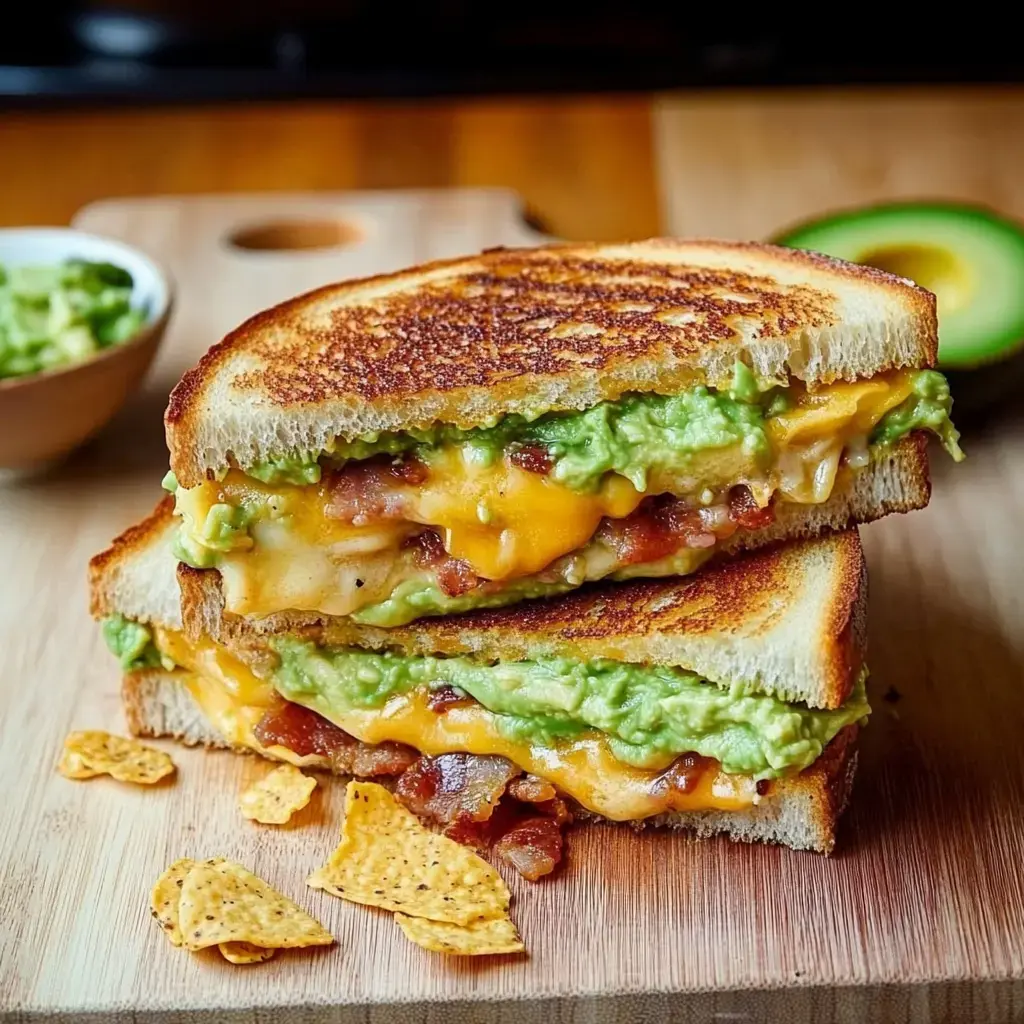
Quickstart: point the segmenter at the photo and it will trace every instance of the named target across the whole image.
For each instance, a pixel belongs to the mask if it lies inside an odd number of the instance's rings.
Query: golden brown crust
[[[150,515],[125,530],[112,541],[109,547],[91,558],[88,565],[88,578],[90,590],[90,614],[95,618],[101,618],[115,613],[119,610],[111,604],[113,597],[108,586],[110,571],[136,553],[152,544],[167,528],[173,516],[174,498],[169,494],[164,496]]]
[[[494,249],[473,257],[441,261],[398,273],[327,286],[257,314],[215,345],[173,390],[165,417],[172,464],[183,486],[195,486],[203,477],[196,415],[219,373],[233,398],[258,400],[261,407],[290,410],[335,403],[353,410],[368,403],[397,415],[431,395],[431,416],[466,427],[478,424],[467,399],[485,390],[496,407],[535,398],[547,409],[577,407],[567,395],[560,401],[535,393],[544,381],[582,377],[599,382],[597,400],[613,398],[645,381],[630,378],[629,368],[643,364],[647,390],[677,389],[704,377],[693,364],[696,354],[767,338],[798,339],[806,330],[829,331],[843,320],[836,291],[858,284],[895,294],[916,319],[919,353],[933,363],[937,346],[933,295],[898,277],[815,254],[754,243],[657,239],[629,245],[564,244],[533,249]],[[725,252],[738,264],[752,257],[750,271],[701,259]],[[796,267],[809,278],[780,281],[778,272]],[[892,368],[883,358],[873,362],[873,373]]]

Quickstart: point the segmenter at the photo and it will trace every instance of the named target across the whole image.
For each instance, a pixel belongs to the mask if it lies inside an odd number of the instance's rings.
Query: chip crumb
[[[280,825],[287,823],[295,812],[307,806],[317,783],[315,779],[302,773],[296,766],[285,764],[276,768],[243,792],[239,800],[239,807],[245,818],[264,824]]]
[[[145,785],[155,784],[175,771],[175,766],[170,756],[164,752],[145,745],[136,740],[117,736],[98,730],[72,732],[65,740],[63,753],[57,769],[64,777],[79,780],[107,774],[119,781]]]
[[[350,901],[423,918],[466,926],[479,919],[504,919],[510,900],[509,890],[495,869],[470,849],[428,829],[386,789],[378,784],[352,781],[346,788],[346,813],[339,844],[326,863],[309,877],[306,883]]]
[[[395,913],[394,918],[404,934],[413,942],[427,950],[449,955],[469,956],[505,954],[524,952],[525,947],[513,923],[507,916],[494,919],[479,919],[466,925],[461,925],[418,918],[401,913]]]

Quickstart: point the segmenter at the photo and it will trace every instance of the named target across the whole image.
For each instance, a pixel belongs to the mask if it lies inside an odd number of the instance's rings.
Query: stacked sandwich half
[[[256,316],[215,346],[174,390],[166,416],[171,496],[91,563],[92,607],[125,671],[123,697],[132,732],[242,750],[335,773],[393,778],[398,795],[417,813],[471,842],[519,833],[512,861],[533,878],[557,861],[553,837],[565,816],[680,826],[828,852],[854,776],[858,727],[868,715],[864,665],[865,566],[854,524],[921,507],[929,500],[927,433],[960,459],[947,382],[937,373],[934,298],[908,281],[810,254],[759,245],[654,241],[627,245],[502,250],[321,289]],[[517,812],[494,813],[504,798]]]

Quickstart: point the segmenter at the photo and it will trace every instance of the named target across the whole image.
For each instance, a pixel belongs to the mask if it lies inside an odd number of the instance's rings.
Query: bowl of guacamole
[[[60,459],[101,430],[141,383],[163,335],[172,304],[172,289],[167,275],[143,253],[118,241],[63,228],[0,229],[0,470],[36,468]]]

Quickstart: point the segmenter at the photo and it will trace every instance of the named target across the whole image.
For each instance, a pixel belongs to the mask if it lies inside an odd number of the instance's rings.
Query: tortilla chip
[[[491,919],[505,917],[510,899],[509,891],[497,871],[468,848],[427,829],[383,787],[376,783],[349,782],[346,792],[346,812],[341,841],[329,860],[307,880],[307,884],[350,901],[438,921],[467,925],[480,918]]]
[[[511,920],[507,917],[477,920],[467,925],[460,925],[417,918],[400,913],[393,916],[406,937],[418,945],[433,952],[466,956],[523,952],[525,948]]]
[[[179,906],[181,889],[185,878],[189,872],[198,862],[189,858],[182,858],[170,865],[156,882],[151,894],[151,912],[173,945],[180,947],[183,943],[181,932],[179,926]],[[215,858],[204,862],[211,865],[224,864],[224,858]]]
[[[83,731],[71,733],[64,741],[64,751],[57,770],[68,779],[84,779],[107,773],[118,781],[147,785],[154,784],[175,771],[175,766],[169,755],[132,739],[115,736],[102,731]]]
[[[286,764],[275,769],[247,789],[240,797],[239,806],[244,817],[265,824],[286,824],[295,812],[306,807],[317,784],[315,779],[305,775],[295,766]]]
[[[244,942],[228,942],[218,944],[219,950],[226,960],[234,964],[247,964],[267,961],[275,955],[277,949],[260,947]]]
[[[197,863],[187,872],[180,890],[179,925],[185,949],[196,950],[223,943],[242,942],[265,948],[288,948],[331,944],[335,940],[315,919],[241,865],[230,861],[216,863]]]

